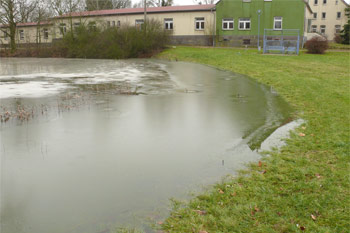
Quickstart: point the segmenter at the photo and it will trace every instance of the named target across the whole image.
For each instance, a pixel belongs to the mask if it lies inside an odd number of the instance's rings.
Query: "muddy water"
[[[1,181],[1,233],[58,233],[67,232],[81,233],[110,232],[117,226],[137,227],[150,232],[149,222],[160,221],[168,212],[169,197],[186,198],[190,191],[199,190],[202,186],[218,181],[222,176],[233,173],[245,163],[260,158],[255,150],[263,139],[287,119],[290,109],[273,90],[246,77],[196,64],[150,60],[113,61],[109,60],[29,59],[0,59],[0,111],[2,115],[0,127]]]

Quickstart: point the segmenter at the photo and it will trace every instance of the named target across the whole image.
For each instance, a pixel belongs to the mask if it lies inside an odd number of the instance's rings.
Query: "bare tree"
[[[86,0],[86,10],[89,11],[99,10],[108,9],[113,9],[113,5],[111,0]]]
[[[24,23],[31,21],[34,11],[38,3],[38,1],[19,0],[17,0],[17,1],[18,5],[19,17],[19,22]]]
[[[85,7],[83,2],[80,0],[48,0],[51,7],[54,15],[56,16],[60,16],[64,14],[67,14],[73,12],[84,10]]]
[[[147,0],[147,7],[157,7],[168,6],[172,6],[173,4],[173,0]],[[134,8],[139,7],[144,7],[144,1],[142,0],[140,2],[133,5]]]
[[[50,12],[49,3],[46,1],[38,1],[36,4],[36,6],[32,16],[32,21],[37,23],[36,41],[39,45],[41,43],[42,27],[42,23],[48,21],[52,14],[51,10]]]
[[[214,4],[219,0],[193,0],[194,3],[202,5],[203,3],[203,5],[208,4]]]
[[[132,4],[131,0],[112,0],[113,8],[115,9],[126,8],[130,8]]]
[[[23,22],[27,22],[34,11],[36,2],[31,1],[27,0],[0,0],[0,24],[3,25],[0,29],[6,36],[10,37],[10,45],[12,53],[16,50],[16,31],[17,23]]]

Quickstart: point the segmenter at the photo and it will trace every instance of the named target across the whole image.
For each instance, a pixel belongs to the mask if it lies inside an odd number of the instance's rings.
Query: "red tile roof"
[[[36,26],[39,24],[36,22],[29,22],[25,23],[17,23],[16,26],[19,27],[32,26]],[[39,25],[50,25],[53,23],[48,21],[44,21],[39,23],[41,24]],[[8,27],[8,25],[2,24],[0,24],[0,26],[1,28]]]
[[[144,8],[125,8],[121,9],[113,9],[103,10],[91,11],[77,12],[73,12],[70,14],[66,14],[56,18],[69,17],[77,17],[96,16],[111,15],[132,14],[141,14],[144,12]],[[206,5],[196,5],[178,6],[156,7],[151,7],[147,8],[147,13],[165,13],[174,12],[195,11],[208,11],[214,8],[216,6],[213,4],[210,4]]]

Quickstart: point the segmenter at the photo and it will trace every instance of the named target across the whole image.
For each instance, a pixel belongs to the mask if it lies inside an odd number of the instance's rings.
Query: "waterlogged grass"
[[[165,59],[196,62],[247,75],[262,83],[273,86],[296,110],[294,118],[303,118],[307,122],[295,131],[287,141],[287,145],[279,152],[274,152],[251,165],[238,176],[228,178],[186,203],[174,202],[174,207],[169,218],[160,226],[164,231],[169,232],[313,232],[350,232],[350,176],[349,139],[350,105],[349,52],[329,52],[324,55],[301,54],[300,56],[288,56],[262,55],[253,50],[179,47],[162,52],[159,57]]]

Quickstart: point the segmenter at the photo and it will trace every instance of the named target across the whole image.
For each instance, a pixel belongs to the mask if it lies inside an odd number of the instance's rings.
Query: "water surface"
[[[211,184],[227,174],[232,174],[246,162],[257,160],[259,156],[254,150],[267,135],[287,119],[290,109],[273,90],[246,77],[196,64],[150,60],[130,60],[124,61],[102,60],[43,59],[0,59],[0,112],[2,116],[0,126],[1,180],[1,233],[84,233],[109,232],[117,226],[135,226],[151,232],[148,221],[155,222],[165,217],[168,212],[169,197],[186,198],[189,191],[199,190],[202,185]]]

